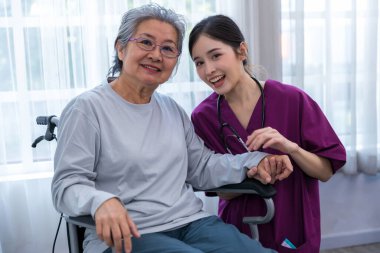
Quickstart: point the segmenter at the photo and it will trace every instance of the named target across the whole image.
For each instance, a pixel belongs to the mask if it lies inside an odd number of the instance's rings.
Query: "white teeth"
[[[210,82],[214,83],[218,81],[224,77],[225,76],[218,76],[212,79],[209,79]]]
[[[151,66],[145,65],[143,65],[144,67],[152,70],[159,71],[161,70],[159,69]]]

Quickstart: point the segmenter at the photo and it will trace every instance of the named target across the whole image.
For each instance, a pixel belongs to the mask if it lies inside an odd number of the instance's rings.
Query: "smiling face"
[[[177,58],[169,58],[165,57],[161,54],[160,47],[156,46],[151,52],[143,49],[137,45],[138,41],[135,40],[128,42],[127,46],[123,48],[118,47],[118,57],[123,63],[122,71],[119,78],[126,80],[128,83],[142,87],[148,87],[153,89],[157,88],[159,84],[166,82],[169,78],[177,62]],[[152,19],[141,22],[138,26],[133,38],[139,38],[143,37],[155,42],[158,45],[177,44],[178,35],[174,27],[167,23],[153,19]]]
[[[204,35],[200,35],[198,39],[195,43],[192,49],[192,55],[196,68],[198,74],[202,81],[209,85],[216,93],[224,95],[234,89],[240,82],[246,73],[242,62],[245,58],[244,54],[239,54],[230,46],[218,40],[216,40]]]

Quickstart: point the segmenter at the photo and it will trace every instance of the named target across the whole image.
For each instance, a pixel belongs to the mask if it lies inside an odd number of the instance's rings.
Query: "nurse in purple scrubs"
[[[276,154],[289,154],[295,171],[285,180],[277,180],[277,171],[270,171],[272,177],[271,182],[277,191],[274,201],[276,209],[275,215],[271,222],[259,226],[260,241],[266,247],[275,249],[281,253],[293,252],[318,253],[321,239],[319,191],[318,185],[319,181],[327,182],[339,168],[345,164],[346,158],[345,149],[318,104],[303,91],[293,86],[273,80],[259,81],[252,75],[248,66],[248,46],[238,26],[228,17],[221,15],[205,18],[193,28],[189,40],[189,50],[199,77],[215,91],[196,107],[192,114],[192,119],[196,132],[205,142],[208,147],[219,153],[231,153],[236,154],[254,150],[259,150]],[[253,195],[230,195],[220,194],[219,215],[225,222],[233,224],[241,231],[249,235],[250,231],[248,225],[242,223],[242,217],[264,215],[266,211],[263,200]],[[289,240],[296,248],[291,250],[289,245]]]

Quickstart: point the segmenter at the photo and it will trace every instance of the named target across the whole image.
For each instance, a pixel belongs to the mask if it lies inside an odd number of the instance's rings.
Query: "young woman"
[[[61,114],[54,165],[55,171],[52,183],[53,202],[57,210],[71,216],[91,214],[96,221],[96,229],[86,229],[84,245],[85,252],[97,253],[111,252],[114,247],[117,253],[124,252],[134,252],[154,253],[177,252],[189,253],[208,252],[275,252],[271,250],[263,248],[260,243],[239,232],[236,228],[221,221],[218,217],[208,214],[202,210],[202,201],[196,197],[193,188],[205,189],[217,187],[224,184],[241,182],[247,175],[252,176],[260,170],[265,170],[265,158],[268,154],[261,152],[234,156],[217,154],[206,148],[201,140],[195,133],[190,120],[184,110],[170,98],[156,92],[157,87],[167,81],[178,62],[178,57],[181,53],[185,27],[182,16],[155,4],[129,10],[123,17],[115,43],[115,62],[110,73],[113,77],[106,80],[100,85],[78,96],[69,103]],[[279,169],[285,177],[293,168],[287,155],[275,156],[281,165]]]
[[[260,240],[264,246],[276,249],[280,252],[295,252],[318,253],[320,245],[320,213],[318,181],[327,181],[346,162],[345,149],[317,103],[301,90],[295,87],[271,80],[261,83],[251,75],[248,66],[248,46],[238,26],[228,17],[221,15],[208,17],[197,24],[190,33],[189,50],[199,77],[215,91],[196,107],[192,114],[192,119],[196,132],[204,141],[208,147],[219,153],[229,153],[237,154],[255,150],[262,150],[269,153],[288,154],[292,160],[294,171],[286,180],[276,180],[276,170],[270,171],[277,194],[274,199],[276,210],[276,214],[270,223],[259,226]],[[248,225],[242,223],[242,217],[261,215],[265,214],[265,206],[262,200],[252,195],[220,195],[219,214],[224,221],[235,225],[243,233],[250,234]],[[297,249],[289,249],[290,245],[289,240]]]

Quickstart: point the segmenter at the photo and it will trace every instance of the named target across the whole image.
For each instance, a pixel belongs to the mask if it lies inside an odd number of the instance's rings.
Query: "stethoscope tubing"
[[[217,102],[217,114],[220,132],[221,137],[224,143],[226,149],[230,154],[231,152],[227,144],[225,143],[224,138],[223,127],[228,127],[232,132],[238,140],[245,148],[249,153],[249,151],[247,147],[240,136],[234,128],[226,122],[222,122],[221,109],[221,104],[222,98],[225,96],[221,95],[218,95]],[[260,88],[262,109],[261,114],[261,128],[264,128],[265,124],[265,98],[263,88],[260,83],[255,77],[251,76],[251,77],[255,82],[259,88],[259,90]]]

